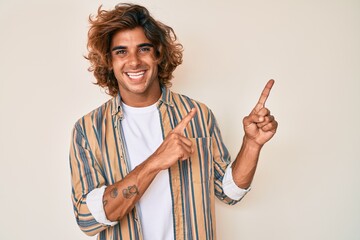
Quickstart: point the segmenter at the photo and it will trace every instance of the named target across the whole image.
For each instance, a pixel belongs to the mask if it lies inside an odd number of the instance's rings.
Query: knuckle
[[[172,132],[169,134],[169,138],[173,140],[175,140],[179,138],[178,134],[176,132]]]
[[[175,150],[178,151],[181,149],[181,145],[179,141],[178,140],[174,140],[172,144],[173,144]]]

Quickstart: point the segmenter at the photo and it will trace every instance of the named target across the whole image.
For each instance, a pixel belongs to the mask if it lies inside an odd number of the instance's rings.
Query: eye
[[[144,46],[139,48],[139,52],[142,53],[150,52],[151,51],[151,47],[149,46]]]
[[[124,55],[128,52],[124,49],[120,49],[115,51],[115,55]]]

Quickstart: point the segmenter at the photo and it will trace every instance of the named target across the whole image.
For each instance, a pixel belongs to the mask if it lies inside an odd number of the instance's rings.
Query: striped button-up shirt
[[[157,102],[161,123],[163,138],[189,113],[192,108],[197,108],[197,113],[183,133],[193,142],[196,150],[191,156],[189,160],[179,161],[169,169],[170,185],[171,190],[174,234],[175,240],[193,240],[216,239],[215,226],[215,196],[229,205],[237,203],[223,193],[222,182],[226,168],[230,163],[230,157],[227,149],[223,143],[220,132],[214,116],[207,106],[182,95],[176,94],[163,86],[161,99]],[[72,198],[75,216],[78,224],[82,231],[89,235],[98,234],[98,240],[136,239],[143,239],[141,225],[136,206],[130,213],[124,217],[114,226],[105,225],[97,222],[87,207],[86,198],[89,192],[104,185],[108,186],[122,180],[129,172],[129,160],[126,154],[124,138],[121,125],[123,114],[121,104],[121,96],[117,95],[101,106],[78,120],[74,126],[70,150],[70,164],[72,180]]]

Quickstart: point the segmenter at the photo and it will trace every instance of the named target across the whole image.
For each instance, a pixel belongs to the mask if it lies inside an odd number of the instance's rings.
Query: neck
[[[132,94],[122,93],[121,88],[120,90],[121,100],[127,105],[133,107],[146,107],[152,105],[158,101],[161,96],[161,89],[159,84],[158,87],[153,88],[151,91],[145,93],[139,94]]]

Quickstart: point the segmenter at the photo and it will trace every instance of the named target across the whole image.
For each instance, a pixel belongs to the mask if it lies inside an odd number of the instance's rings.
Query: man
[[[90,19],[91,26],[88,38],[88,59],[91,63],[90,71],[94,72],[98,85],[105,88],[113,98],[95,110],[84,116],[75,124],[70,152],[70,160],[72,179],[72,197],[76,219],[79,226],[88,235],[98,234],[98,239],[143,239],[147,240],[168,239],[216,239],[214,207],[215,196],[226,203],[235,204],[247,193],[254,175],[261,147],[276,133],[277,123],[264,106],[274,81],[269,81],[253,111],[243,121],[245,133],[241,149],[234,162],[230,165],[230,157],[222,139],[213,113],[203,104],[169,90],[172,73],[182,61],[182,46],[176,42],[176,36],[171,28],[153,19],[145,8],[139,5],[123,4],[108,12],[99,8],[97,17]]]

